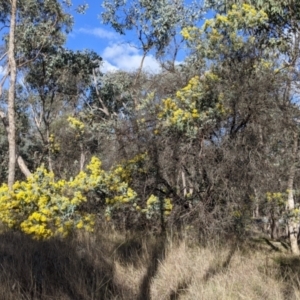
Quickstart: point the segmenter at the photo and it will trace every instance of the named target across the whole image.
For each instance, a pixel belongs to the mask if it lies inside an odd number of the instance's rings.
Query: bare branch
[[[110,115],[110,114],[107,107],[105,105],[100,95],[97,85],[95,70],[93,70],[93,77],[96,93],[101,106],[103,107],[99,109],[105,114],[105,115],[109,117]]]
[[[8,52],[7,51],[0,57],[0,61],[4,59],[5,57],[6,55],[7,57]]]

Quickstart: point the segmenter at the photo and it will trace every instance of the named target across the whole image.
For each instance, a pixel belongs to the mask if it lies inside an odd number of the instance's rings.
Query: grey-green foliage
[[[54,92],[67,95],[77,95],[85,90],[90,83],[93,69],[98,68],[102,59],[94,51],[74,51],[59,47],[53,46],[46,49],[45,48],[40,57],[33,62],[29,64],[28,72],[25,78],[27,83],[29,83],[30,87],[40,93],[47,94]]]
[[[41,127],[39,130],[41,136],[46,134],[42,131],[51,129],[52,124],[58,116],[67,112],[74,112],[81,105],[80,101],[90,87],[93,71],[101,63],[101,59],[94,51],[73,51],[58,47],[53,46],[45,50],[39,58],[28,64],[27,71],[25,78],[28,94],[28,102],[33,111],[37,114],[42,121]]]
[[[63,45],[66,40],[66,34],[72,30],[73,22],[73,17],[69,11],[73,4],[71,0],[18,0],[17,5],[16,34],[15,38],[16,44],[16,57],[18,66],[24,66],[27,60],[32,60],[38,57],[40,51],[44,48],[48,48],[52,45]],[[8,33],[6,29],[9,27],[10,21],[10,2],[6,0],[0,0],[0,20],[3,38],[5,42],[4,45],[5,47],[8,40]],[[74,9],[79,13],[83,13],[87,9],[87,5],[82,4]]]
[[[150,0],[135,0],[131,1],[123,0],[105,0],[102,5],[105,11],[101,15],[103,23],[110,24],[119,34],[125,34],[127,30],[136,30],[136,34],[142,45],[143,50],[146,52],[151,49],[155,49],[158,55],[163,53],[164,49],[168,46],[172,38],[178,33],[178,29],[191,25],[198,21],[203,12],[200,4],[194,3],[190,6],[186,5],[184,0],[179,0],[175,1],[171,0],[160,0],[156,1]]]
[[[127,115],[130,113],[133,105],[132,92],[132,86],[134,81],[135,73],[129,73],[122,71],[116,71],[118,72],[103,74],[96,74],[95,81],[91,88],[91,92],[88,99],[88,104],[87,109],[96,117],[104,118],[104,114],[99,109],[99,96],[107,108],[109,113],[111,116],[120,114]],[[97,96],[97,89],[99,94]]]
[[[38,0],[33,0],[29,1],[22,1],[20,4],[19,9],[17,31],[17,49],[18,57],[21,61],[34,58],[37,56],[37,52],[54,44],[61,45],[65,42],[65,34],[71,30],[73,23],[73,19],[71,15],[67,14],[64,10],[64,8],[59,1],[55,0],[44,1]]]

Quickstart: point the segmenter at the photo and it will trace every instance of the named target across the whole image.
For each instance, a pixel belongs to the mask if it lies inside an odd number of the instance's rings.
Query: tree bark
[[[30,176],[31,175],[33,174],[29,171],[29,170],[23,158],[19,155],[18,154],[17,161],[18,165],[21,171],[25,176],[26,178]]]
[[[83,143],[81,141],[80,146],[80,171],[83,171],[86,158],[85,155]]]
[[[299,224],[293,215],[294,207],[295,209],[294,193],[293,189],[294,183],[296,165],[296,161],[298,150],[298,134],[294,132],[294,140],[292,152],[292,163],[289,174],[288,181],[288,204],[287,202],[289,212],[291,216],[288,222],[289,235],[290,239],[292,253],[296,255],[300,255],[298,244],[298,239],[297,239],[299,231]]]
[[[52,163],[51,151],[51,147],[49,146],[50,144],[50,133],[48,128],[46,134],[48,146],[48,165],[49,171],[53,172]]]
[[[26,178],[30,176],[32,174],[28,168],[23,158],[18,154],[17,155],[17,162],[19,167],[21,171],[25,176]],[[0,110],[0,117],[7,133],[7,135],[9,131],[8,130],[9,127],[8,122],[6,116],[4,112]],[[0,94],[1,96],[1,92]]]
[[[8,95],[8,131],[9,153],[8,178],[8,186],[11,190],[15,180],[16,153],[16,136],[15,113],[15,89],[17,73],[17,69],[15,57],[15,34],[16,20],[17,0],[11,0],[11,15],[10,26],[9,39],[8,56],[10,75],[10,83]]]

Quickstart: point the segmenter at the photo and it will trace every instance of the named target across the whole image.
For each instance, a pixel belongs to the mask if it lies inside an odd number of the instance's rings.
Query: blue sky
[[[133,34],[126,36],[121,36],[108,26],[103,25],[99,16],[102,12],[101,1],[97,1],[87,1],[89,6],[89,7],[84,15],[78,14],[76,12],[72,13],[75,22],[73,30],[68,37],[66,47],[75,50],[79,50],[90,49],[98,53],[104,60],[104,64],[102,68],[103,72],[120,69],[130,71],[138,68],[143,54],[134,45],[136,42]],[[159,70],[159,65],[154,56],[150,54],[146,58],[144,64],[144,68],[155,73]],[[82,4],[82,0],[74,0],[73,2],[74,6]],[[179,60],[184,60],[182,54]]]
[[[130,45],[135,43],[134,36],[122,36],[117,33],[111,28],[102,24],[99,16],[102,12],[101,1],[89,1],[89,7],[84,15],[73,13],[75,23],[72,33],[68,36],[66,47],[75,50],[79,50],[90,49],[98,53],[104,60],[103,72],[119,69],[130,71],[135,69],[139,66],[142,56],[140,51],[135,47]],[[145,68],[155,72],[159,69],[159,64],[151,54],[145,59]],[[75,5],[83,2],[80,0],[72,1]]]

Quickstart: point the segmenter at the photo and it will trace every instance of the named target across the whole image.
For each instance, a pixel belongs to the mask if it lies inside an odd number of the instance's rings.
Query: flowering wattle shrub
[[[193,137],[201,130],[212,126],[218,121],[227,118],[230,113],[230,102],[229,100],[232,96],[232,90],[223,88],[223,81],[228,79],[225,71],[228,67],[225,63],[230,57],[230,61],[238,57],[250,57],[248,53],[254,53],[252,49],[256,48],[259,42],[254,37],[252,33],[261,28],[267,27],[268,15],[262,10],[258,10],[254,7],[248,4],[232,5],[231,9],[224,15],[217,14],[214,18],[205,21],[201,28],[193,26],[184,28],[181,33],[187,43],[188,47],[192,49],[195,57],[201,57],[203,65],[207,68],[206,72],[200,76],[195,76],[191,78],[187,85],[178,91],[174,96],[163,100],[157,115],[160,125],[156,129],[155,134],[159,134],[161,129],[173,127]],[[272,70],[276,75],[279,71],[277,63],[275,63],[278,51],[274,45],[283,44],[283,41],[272,38],[259,59],[256,56],[250,69],[253,75],[258,74],[270,73]]]
[[[106,206],[106,219],[110,220],[111,212],[119,207],[129,206],[145,213],[152,215],[157,208],[158,200],[151,195],[147,203],[147,207],[143,210],[136,204],[137,194],[130,186],[132,180],[132,176],[137,172],[146,172],[142,167],[142,163],[146,158],[148,154],[140,154],[129,160],[123,162],[106,171],[101,168],[101,162],[98,158],[93,157],[87,166],[86,171],[82,171],[74,178],[67,180],[62,179],[56,180],[53,172],[49,172],[43,166],[37,169],[35,173],[24,181],[16,181],[11,191],[5,183],[0,188],[0,221],[4,224],[13,229],[20,230],[36,239],[48,239],[55,236],[66,237],[71,231],[83,229],[88,231],[92,231],[95,223],[95,215],[90,213],[83,212],[80,207],[83,203],[88,201],[90,196],[100,191]],[[169,198],[164,201],[165,216],[169,214],[172,208]]]
[[[70,231],[78,229],[93,230],[95,215],[82,212],[78,209],[81,204],[87,201],[88,194],[93,191],[100,190],[106,195],[105,201],[110,209],[117,205],[132,202],[136,197],[136,193],[128,185],[130,174],[130,163],[125,168],[120,165],[107,172],[101,168],[101,161],[94,156],[86,169],[86,172],[80,172],[76,177],[69,180],[56,180],[54,174],[46,170],[43,166],[37,169],[35,173],[26,180],[15,182],[12,191],[9,191],[7,184],[3,184],[0,188],[0,220],[10,228],[17,229],[31,235],[37,239],[47,239],[54,236],[66,236]],[[134,158],[131,163],[135,162],[138,158]]]
[[[164,212],[163,213],[164,216],[169,216],[172,210],[173,206],[170,198],[166,198],[160,199],[152,194],[148,199],[146,205],[147,205],[145,209],[141,210],[145,213],[146,213],[147,217],[150,218],[154,215],[160,213]]]
[[[193,77],[184,88],[178,90],[175,96],[171,98],[164,99],[160,108],[157,116],[161,126],[164,127],[176,127],[178,130],[186,132],[190,135],[195,135],[200,130],[213,122],[216,118],[219,118],[226,114],[226,110],[223,104],[223,94],[218,92],[213,88],[217,83],[219,79],[217,75],[212,72],[206,72],[202,78],[198,76]]]

